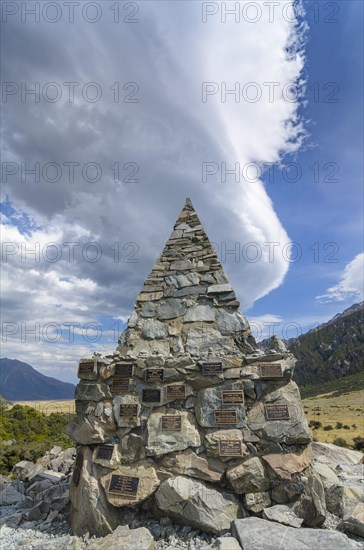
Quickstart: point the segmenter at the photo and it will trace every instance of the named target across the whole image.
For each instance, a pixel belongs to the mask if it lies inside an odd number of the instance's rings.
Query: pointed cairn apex
[[[185,209],[188,210],[186,209],[192,210],[194,209],[192,203],[191,199],[188,197],[187,197],[185,202],[184,209]]]

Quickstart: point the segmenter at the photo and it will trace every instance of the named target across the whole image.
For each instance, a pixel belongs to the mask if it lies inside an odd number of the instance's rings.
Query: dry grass
[[[343,438],[349,446],[353,446],[353,438],[359,436],[364,437],[364,390],[346,393],[334,397],[332,394],[325,394],[314,397],[307,398],[303,402],[306,417],[309,422],[312,420],[321,422],[322,427],[311,430],[314,438],[318,441],[331,443],[337,438]],[[332,426],[332,430],[324,431],[324,426]],[[343,427],[339,428],[337,423],[341,423]]]
[[[313,438],[318,441],[331,443],[338,437],[343,438],[349,446],[353,446],[353,438],[359,436],[364,437],[364,390],[352,392],[333,397],[332,394],[324,394],[303,400],[303,405],[308,423],[312,420],[321,422],[322,427],[311,430]],[[17,402],[17,404],[30,406],[41,412],[48,414],[55,412],[75,414],[75,400],[56,401],[31,401]],[[338,428],[336,423],[340,423],[344,426],[348,426],[350,428]],[[323,428],[331,425],[333,429],[326,431]]]
[[[19,405],[33,407],[38,411],[48,415],[52,413],[60,413],[75,414],[75,400],[50,400],[48,401],[24,401],[14,402],[13,405],[17,404]]]

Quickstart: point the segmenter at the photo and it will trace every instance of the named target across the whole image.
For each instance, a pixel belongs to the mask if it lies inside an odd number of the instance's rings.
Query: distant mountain
[[[75,386],[44,375],[37,371],[29,364],[16,360],[5,358],[0,358],[0,393],[4,399],[12,401],[49,400],[60,399],[72,399],[74,395]]]
[[[363,371],[364,349],[364,302],[352,306],[341,313],[336,315],[329,321],[294,339],[289,339],[286,343],[289,350],[294,354],[297,359],[294,375],[296,382],[301,386],[316,384],[358,373]]]

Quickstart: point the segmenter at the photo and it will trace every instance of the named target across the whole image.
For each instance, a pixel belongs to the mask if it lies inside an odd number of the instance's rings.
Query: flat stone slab
[[[279,549],[292,550],[307,550],[311,549],[328,550],[359,550],[362,546],[345,535],[336,531],[320,529],[301,528],[297,529],[254,517],[243,518],[232,522],[232,533],[238,540],[244,550],[275,550]]]
[[[312,446],[313,452],[313,457],[316,461],[328,464],[336,465],[339,464],[356,464],[360,463],[364,455],[360,451],[356,451],[337,446],[329,443],[313,442]]]
[[[263,518],[267,520],[273,521],[292,527],[297,528],[301,527],[303,522],[303,518],[299,518],[294,512],[290,506],[284,505],[276,505],[268,508],[264,509],[263,514]]]

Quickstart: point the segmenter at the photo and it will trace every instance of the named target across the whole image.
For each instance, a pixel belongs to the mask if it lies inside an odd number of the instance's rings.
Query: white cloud
[[[344,271],[337,284],[327,289],[326,293],[315,298],[320,302],[325,303],[334,301],[338,302],[350,299],[363,300],[364,292],[364,253],[360,253],[345,267]]]
[[[93,25],[77,20],[72,25],[47,23],[16,25],[9,21],[4,30],[8,35],[5,52],[13,62],[6,65],[4,80],[19,82],[80,82],[74,104],[67,102],[65,93],[60,103],[23,103],[14,96],[6,104],[4,135],[4,160],[26,164],[58,162],[100,163],[103,175],[99,182],[92,184],[81,178],[81,169],[76,169],[76,180],[70,184],[65,168],[58,183],[10,180],[4,188],[13,202],[31,215],[37,223],[30,236],[22,235],[14,225],[5,225],[5,241],[31,246],[38,242],[42,252],[50,242],[57,243],[63,254],[54,264],[41,256],[37,263],[30,257],[23,263],[20,252],[8,257],[3,274],[7,292],[3,316],[4,321],[20,322],[33,320],[87,323],[101,318],[126,319],[131,312],[136,295],[166,239],[186,196],[190,196],[211,240],[231,251],[239,243],[240,257],[227,256],[224,266],[244,309],[282,283],[289,267],[282,250],[290,240],[261,181],[235,183],[233,175],[221,182],[221,162],[229,169],[239,162],[241,168],[250,162],[267,163],[279,161],[284,153],[300,148],[304,128],[297,117],[298,102],[287,101],[281,90],[287,83],[301,81],[305,56],[297,46],[295,55],[287,55],[287,46],[301,45],[301,32],[282,9],[276,9],[274,22],[270,23],[266,13],[257,23],[235,22],[230,18],[223,24],[219,15],[202,24],[200,2],[144,2],[140,4],[139,24],[119,26],[103,20]],[[229,94],[223,103],[220,92],[225,81],[227,90],[235,86],[242,91],[247,83],[255,83],[263,95],[257,102],[233,101]],[[118,80],[122,94],[125,81],[139,84],[139,103],[115,103],[109,87]],[[137,162],[139,183],[116,182],[109,167],[116,162],[120,164],[122,179],[128,171],[123,169],[125,162]],[[99,103],[86,103],[78,92],[86,82],[97,82],[104,93]],[[95,263],[84,257],[84,247],[96,241],[102,250],[101,259]],[[205,102],[201,101],[202,82],[216,82],[220,91]],[[201,176],[203,162],[215,162],[220,173],[203,183]],[[42,342],[42,353],[31,355],[36,365],[46,368],[49,363],[48,343]],[[242,255],[246,243],[253,243],[262,256],[257,261],[251,261]],[[274,102],[269,101],[268,82],[278,82]],[[70,261],[65,243],[76,243],[74,261]],[[272,262],[266,243],[278,243]],[[14,356],[25,360],[27,350],[13,348]],[[69,365],[69,349],[64,350]]]

